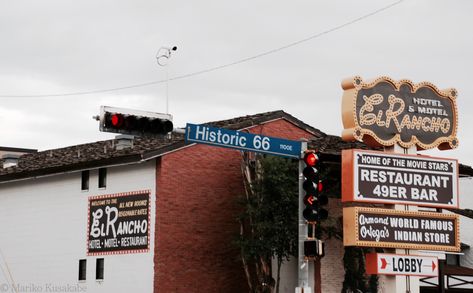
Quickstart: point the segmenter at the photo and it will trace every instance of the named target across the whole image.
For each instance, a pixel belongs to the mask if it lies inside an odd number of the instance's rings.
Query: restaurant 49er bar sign
[[[135,191],[122,193],[89,197],[87,250],[88,255],[115,254],[145,252],[149,251],[150,235],[149,225],[150,223],[150,191]]]
[[[352,149],[342,151],[342,202],[362,202],[396,204],[406,204],[426,206],[441,208],[458,208],[458,161],[454,159],[444,159],[424,156],[406,155]]]
[[[355,207],[343,208],[343,238],[345,246],[358,246],[392,248],[449,251],[460,251],[459,224],[459,216],[451,214],[442,214],[431,212],[421,212],[401,211],[386,209]]]
[[[350,141],[355,140],[362,141],[373,146],[391,146],[397,143],[403,147],[408,148],[415,145],[420,149],[428,149],[437,147],[441,149],[449,149],[458,147],[457,132],[457,110],[456,101],[457,93],[455,89],[440,90],[432,84],[427,82],[415,84],[408,80],[395,81],[387,77],[381,77],[371,82],[364,82],[361,77],[354,77],[342,81],[342,87],[344,91],[342,105],[342,116],[344,128],[342,135],[343,140]]]

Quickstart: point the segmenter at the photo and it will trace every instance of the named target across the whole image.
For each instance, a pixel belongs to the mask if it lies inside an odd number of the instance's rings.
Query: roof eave
[[[10,182],[35,178],[43,177],[65,173],[77,172],[82,170],[95,169],[103,167],[120,165],[124,165],[143,162],[144,160],[141,154],[134,154],[125,156],[115,157],[92,161],[82,162],[70,165],[61,166],[45,168],[29,171],[18,172],[7,174],[0,176],[0,184]]]

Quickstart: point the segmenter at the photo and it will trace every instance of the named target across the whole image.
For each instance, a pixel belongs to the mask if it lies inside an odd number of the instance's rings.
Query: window
[[[107,169],[105,168],[100,168],[99,171],[99,188],[105,188],[106,186],[107,173]]]
[[[86,280],[86,259],[80,259],[79,262],[79,274],[78,279],[79,281]]]
[[[104,278],[104,259],[102,258],[98,258],[96,261],[96,280],[103,280]]]
[[[81,186],[81,190],[89,190],[89,170],[84,170],[86,171],[82,171]]]
[[[454,254],[447,254],[446,257],[446,262],[448,265],[452,265],[459,266],[460,264],[460,255]]]

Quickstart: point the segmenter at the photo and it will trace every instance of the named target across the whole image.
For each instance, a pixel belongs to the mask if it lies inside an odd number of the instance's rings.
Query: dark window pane
[[[84,170],[86,171],[82,171],[81,188],[81,190],[88,190],[89,188],[89,170]]]
[[[447,254],[446,257],[446,263],[449,265],[459,265],[459,255],[451,254]]]
[[[78,279],[81,280],[86,280],[86,259],[82,259],[80,260],[79,261],[79,274]]]
[[[99,280],[103,280],[104,278],[104,259],[102,258],[98,258],[96,262],[96,279]]]
[[[105,188],[106,186],[107,173],[107,169],[105,168],[100,168],[99,171],[99,188]]]

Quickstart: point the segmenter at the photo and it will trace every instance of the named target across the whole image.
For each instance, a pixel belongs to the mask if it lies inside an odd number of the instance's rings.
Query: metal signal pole
[[[308,234],[308,226],[306,221],[303,216],[303,212],[305,208],[303,201],[304,197],[303,183],[304,181],[303,170],[305,166],[303,161],[299,159],[299,170],[298,181],[299,185],[298,192],[299,197],[298,216],[298,286],[295,291],[297,293],[312,293],[309,283],[309,262],[305,259],[304,252],[304,241],[307,240]],[[307,148],[307,141],[301,141],[301,158],[303,157]]]

